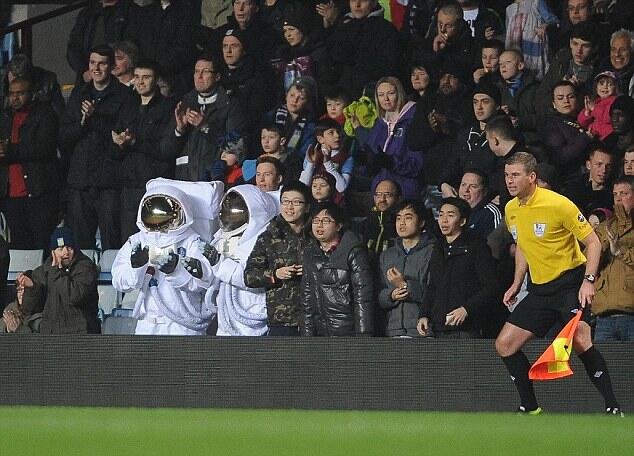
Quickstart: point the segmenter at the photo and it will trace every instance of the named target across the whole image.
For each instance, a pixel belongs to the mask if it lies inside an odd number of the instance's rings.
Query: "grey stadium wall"
[[[253,338],[7,335],[0,337],[0,405],[54,405],[77,406],[260,408],[479,411],[512,411],[519,405],[516,391],[501,361],[496,355],[492,340],[467,340],[445,341],[422,339],[332,338]],[[601,412],[603,403],[577,357],[573,356],[571,365],[576,374],[566,379],[537,383],[536,390],[542,406],[550,412]],[[607,360],[617,396],[625,410],[634,410],[634,344],[611,343],[598,346]],[[526,353],[534,361],[550,342],[534,341],[527,346]]]

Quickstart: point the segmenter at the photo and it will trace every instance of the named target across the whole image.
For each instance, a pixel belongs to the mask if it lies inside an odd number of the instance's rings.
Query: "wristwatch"
[[[594,284],[596,281],[596,276],[593,274],[587,274],[585,275],[584,276],[584,280],[586,280],[589,282]]]

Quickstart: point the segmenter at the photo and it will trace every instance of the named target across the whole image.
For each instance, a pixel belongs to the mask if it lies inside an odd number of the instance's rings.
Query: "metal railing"
[[[68,13],[84,7],[89,4],[89,0],[83,0],[74,2],[68,5],[60,7],[46,13],[16,23],[0,29],[0,38],[7,34],[20,31],[21,52],[25,54],[31,59],[32,55],[33,36],[32,31],[33,26],[40,23],[48,20]],[[21,3],[28,4],[39,3],[34,1],[29,2],[26,1],[22,2],[14,2],[14,4]],[[56,3],[52,1],[47,1],[47,3]]]

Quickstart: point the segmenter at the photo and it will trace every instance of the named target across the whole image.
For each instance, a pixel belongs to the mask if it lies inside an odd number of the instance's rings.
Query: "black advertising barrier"
[[[451,341],[360,338],[252,338],[4,335],[0,339],[0,405],[53,405],[76,406],[260,408],[476,411],[512,411],[519,405],[516,391],[501,361],[496,355],[493,340],[459,340]],[[565,379],[537,383],[536,388],[541,405],[550,412],[602,412],[603,401],[590,382],[580,361],[574,355],[571,365],[576,375]],[[634,345],[611,343],[598,346],[607,360],[617,396],[625,410],[634,409]],[[548,341],[537,341],[528,345],[526,352],[532,361],[547,347]]]

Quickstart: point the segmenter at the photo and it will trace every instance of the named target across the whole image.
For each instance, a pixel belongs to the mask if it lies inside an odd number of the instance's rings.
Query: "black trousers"
[[[11,234],[10,249],[43,249],[47,253],[49,249],[49,238],[58,221],[58,196],[56,192],[36,197],[6,198],[2,206]]]
[[[125,243],[130,236],[138,232],[139,230],[136,224],[139,205],[145,192],[144,188],[123,187],[121,191],[121,240],[122,244]]]
[[[73,189],[68,190],[67,224],[73,230],[79,249],[94,249],[97,227],[100,231],[102,250],[117,249],[121,248],[120,191],[116,190],[91,187],[83,190]]]

